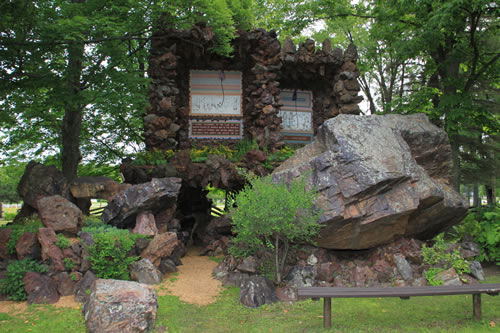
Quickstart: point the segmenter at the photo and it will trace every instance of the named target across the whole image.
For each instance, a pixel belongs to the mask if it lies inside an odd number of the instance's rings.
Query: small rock
[[[163,258],[159,266],[159,270],[163,275],[167,273],[172,273],[177,271],[177,268],[174,262],[169,258]]]
[[[248,273],[253,274],[257,273],[257,261],[255,257],[253,256],[248,256],[237,267],[238,270],[244,273]]]
[[[292,286],[299,288],[302,287],[309,287],[313,286],[315,280],[317,275],[317,271],[315,267],[309,266],[304,267],[294,267],[288,274],[285,279],[291,287]]]
[[[83,309],[87,329],[89,333],[120,332],[129,333],[148,332],[152,330],[154,326],[158,305],[156,293],[152,287],[135,282],[129,281],[112,280],[98,279],[93,283],[90,296]]]
[[[317,264],[318,262],[318,260],[314,254],[311,254],[307,259],[307,264],[313,266]]]
[[[136,218],[136,223],[135,227],[132,231],[132,233],[145,235],[146,236],[154,236],[158,234],[158,230],[156,226],[155,218],[152,212],[150,211],[147,211],[143,212],[139,212]]]
[[[57,275],[57,289],[58,293],[62,296],[66,296],[73,295],[75,290],[75,282],[67,272],[62,272],[58,274]]]
[[[435,277],[436,280],[441,280],[443,281],[443,285],[448,286],[456,286],[461,285],[463,284],[460,279],[455,269],[454,268],[450,268],[450,269],[437,273]]]
[[[142,259],[136,262],[135,262],[130,265],[130,273],[131,279],[140,283],[149,284],[157,284],[162,281],[162,277],[160,271],[153,265],[149,259]]]
[[[17,256],[19,260],[29,257],[35,259],[41,259],[41,251],[40,244],[38,241],[36,233],[28,232],[24,232],[19,238],[17,242],[16,249]]]
[[[256,308],[261,306],[265,304],[269,304],[278,301],[272,282],[259,275],[254,275],[249,277],[242,281],[240,288],[240,303],[248,307],[252,308]]]
[[[27,300],[29,304],[56,304],[60,297],[57,291],[57,287],[55,282],[49,277],[35,272],[27,272],[24,277],[23,280],[25,290],[28,296]]]
[[[54,266],[55,269],[59,271],[65,271],[65,267],[63,261],[64,256],[60,248],[56,244],[58,239],[53,229],[47,228],[40,228],[37,234],[38,240],[41,245],[41,256],[43,261],[49,261],[50,265]]]
[[[482,281],[486,278],[484,278],[484,273],[481,264],[477,261],[472,261],[471,263],[470,261],[469,267],[471,271],[471,275],[478,280]]]
[[[410,265],[403,256],[399,254],[394,254],[393,257],[395,263],[398,269],[398,270],[405,281],[406,281],[410,280],[413,276],[413,271]]]
[[[75,289],[75,300],[81,303],[85,303],[87,300],[89,296],[92,285],[97,279],[96,275],[90,271],[87,271],[84,275],[82,279],[76,284]]]

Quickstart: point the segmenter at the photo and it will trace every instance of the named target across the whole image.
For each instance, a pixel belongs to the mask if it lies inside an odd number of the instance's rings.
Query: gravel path
[[[171,274],[165,277],[162,283],[158,286],[157,291],[160,296],[167,294],[178,296],[180,300],[189,303],[199,305],[207,305],[215,302],[217,296],[221,290],[221,283],[212,277],[212,272],[217,263],[209,259],[209,257],[199,255],[199,248],[191,247],[186,255],[182,260],[183,265],[177,267],[179,271]]]

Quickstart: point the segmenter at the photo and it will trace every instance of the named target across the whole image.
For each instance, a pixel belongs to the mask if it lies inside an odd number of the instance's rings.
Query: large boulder
[[[31,160],[26,167],[23,175],[19,183],[17,188],[19,196],[23,199],[24,203],[32,208],[37,209],[37,203],[40,198],[55,195],[60,195],[67,199],[71,199],[68,182],[61,172],[54,166],[46,166]]]
[[[50,228],[57,232],[61,232],[70,236],[75,236],[81,228],[83,223],[83,215],[81,210],[76,205],[59,195],[53,195],[55,196],[43,197],[37,201],[37,205],[40,218],[45,227]]]
[[[104,210],[102,214],[102,218],[105,223],[111,224],[122,228],[127,227],[133,227],[138,213],[147,210],[157,213],[162,209],[165,209],[176,204],[181,185],[181,179],[172,177],[159,179],[154,178],[151,182],[132,186],[116,195]]]
[[[135,282],[127,281],[98,279],[93,284],[89,298],[83,309],[87,330],[91,333],[124,333],[147,332],[153,330],[158,306],[156,293],[152,287]]]
[[[107,177],[99,176],[88,176],[86,177],[80,177],[71,183],[70,188],[71,194],[76,198],[83,198],[87,199],[96,198],[104,199],[110,202],[114,196],[127,187],[127,185],[121,185],[117,182],[111,178]]]
[[[273,172],[273,180],[289,182],[300,175],[309,174],[309,182],[315,185],[319,192],[317,203],[324,210],[319,222],[324,225],[317,240],[318,246],[335,249],[365,249],[388,243],[400,236],[423,238],[431,237],[445,228],[457,223],[467,214],[467,202],[450,186],[451,150],[447,134],[429,122],[428,118],[422,114],[406,116],[399,115],[369,116],[340,115],[327,121],[319,128],[314,142],[297,151],[294,155]]]

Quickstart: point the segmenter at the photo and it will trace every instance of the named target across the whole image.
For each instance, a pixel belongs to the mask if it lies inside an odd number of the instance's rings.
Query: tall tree
[[[148,53],[147,48],[154,29],[160,24],[167,22],[174,28],[188,28],[194,23],[203,22],[213,27],[218,43],[214,51],[227,56],[231,50],[229,44],[234,35],[235,25],[248,24],[251,18],[250,0],[231,1],[223,0],[173,0],[165,1],[143,0],[115,0],[111,2],[95,0],[12,0],[0,2],[0,126],[7,134],[0,138],[6,147],[2,153],[19,158],[26,150],[39,155],[60,154],[63,174],[70,180],[76,178],[78,164],[82,157],[82,151],[87,156],[94,154],[107,157],[111,154],[120,155],[125,145],[141,142],[140,130],[142,121],[141,116],[146,106],[147,79],[145,73]],[[169,16],[167,21],[158,18]]]

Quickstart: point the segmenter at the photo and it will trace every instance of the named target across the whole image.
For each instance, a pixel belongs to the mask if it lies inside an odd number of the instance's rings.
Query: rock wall
[[[242,72],[243,115],[245,138],[256,140],[261,147],[276,148],[283,144],[280,137],[281,119],[278,115],[280,107],[279,96],[281,88],[312,90],[314,98],[313,121],[314,130],[327,119],[342,113],[359,114],[358,104],[363,98],[357,95],[360,89],[356,79],[360,75],[356,65],[357,53],[353,44],[344,51],[338,48],[332,49],[329,40],[325,40],[321,49],[316,50],[313,40],[308,40],[296,49],[290,39],[286,40],[282,47],[274,31],[268,32],[260,29],[249,32],[240,32],[234,42],[234,53],[232,58],[222,57],[210,52],[210,48],[214,46],[214,35],[208,27],[195,26],[189,31],[167,29],[154,32],[148,73],[152,80],[149,93],[150,106],[144,119],[145,142],[148,149],[156,148],[161,150],[190,148],[193,142],[188,138],[189,110],[189,74],[191,69],[237,71]],[[219,144],[220,141],[203,140],[203,145]]]

